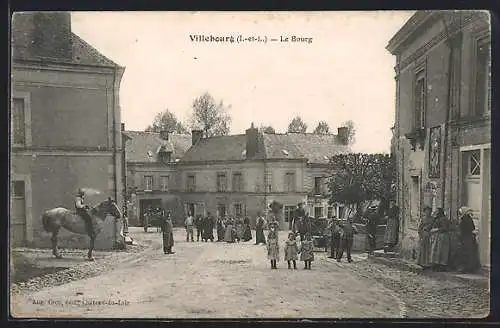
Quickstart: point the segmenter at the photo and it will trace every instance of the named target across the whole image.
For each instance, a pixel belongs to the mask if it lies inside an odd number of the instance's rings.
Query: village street
[[[488,314],[488,304],[480,304],[486,291],[456,282],[445,282],[409,273],[396,273],[383,265],[370,263],[363,254],[353,255],[354,263],[338,263],[326,258],[325,253],[318,251],[311,270],[303,270],[303,263],[298,262],[298,270],[288,270],[286,263],[278,262],[278,270],[270,270],[265,247],[247,243],[186,243],[184,231],[176,229],[174,255],[164,255],[161,249],[161,234],[154,232],[145,233],[134,229],[133,234],[139,242],[151,245],[144,252],[138,253],[109,271],[92,277],[13,296],[12,303],[12,316],[61,317],[165,318],[360,318],[442,317],[446,315],[453,317],[480,317]],[[412,300],[419,293],[427,294],[421,297],[430,298],[432,302],[415,302],[421,308],[411,307]],[[396,290],[387,280],[390,274],[399,284]],[[280,242],[284,241],[286,232],[281,232]],[[106,261],[106,257],[101,260],[97,255],[97,261]],[[469,293],[465,298],[459,293]],[[454,298],[449,292],[457,294]],[[104,301],[108,304],[97,304]],[[446,307],[443,303],[452,304]]]

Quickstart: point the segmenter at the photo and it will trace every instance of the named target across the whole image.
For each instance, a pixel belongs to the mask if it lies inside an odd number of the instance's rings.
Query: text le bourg
[[[204,35],[200,34],[192,34],[188,36],[192,42],[207,42],[222,43],[259,42],[267,41],[272,42],[295,43],[306,43],[310,44],[314,41],[312,37],[303,37],[294,35],[288,36],[283,35],[278,37],[256,36],[245,36],[240,34],[236,36],[232,35],[224,36]]]

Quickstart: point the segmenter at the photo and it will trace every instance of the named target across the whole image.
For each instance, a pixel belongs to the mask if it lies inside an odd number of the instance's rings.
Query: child
[[[291,262],[293,262],[293,268],[297,270],[296,264],[298,249],[297,243],[295,238],[295,234],[291,231],[288,236],[288,240],[285,243],[284,251],[285,255],[285,259],[288,263],[288,269],[291,269]]]
[[[313,243],[311,240],[311,235],[308,231],[304,236],[304,240],[301,242],[300,253],[300,261],[304,261],[305,265],[304,269],[311,269],[311,263],[314,259],[314,248]]]
[[[278,234],[276,229],[276,225],[272,224],[270,224],[270,230],[268,236],[267,246],[268,258],[270,260],[271,264],[271,269],[277,269],[276,263],[279,261],[279,251]]]

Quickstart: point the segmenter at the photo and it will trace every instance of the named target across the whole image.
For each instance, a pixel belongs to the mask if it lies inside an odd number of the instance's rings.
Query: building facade
[[[457,210],[462,206],[473,208],[478,236],[481,263],[486,266],[490,265],[491,207],[490,165],[491,161],[490,27],[488,13],[460,11],[421,11],[412,16],[390,41],[387,48],[396,58],[396,112],[394,132],[394,144],[398,173],[398,202],[402,210],[401,239],[401,250],[403,255],[410,257],[415,255],[418,243],[417,229],[424,206],[430,206],[434,209],[441,207],[454,223],[458,221]]]
[[[326,194],[326,180],[328,172],[328,156],[338,153],[350,152],[350,148],[347,144],[347,129],[339,127],[339,135],[293,134],[269,134],[260,132],[252,125],[245,134],[204,138],[201,131],[192,131],[190,143],[185,149],[185,154],[177,158],[173,164],[157,163],[146,166],[141,171],[137,170],[138,165],[127,159],[127,171],[130,178],[134,170],[135,177],[133,181],[127,180],[128,189],[138,187],[137,195],[154,193],[145,191],[146,182],[141,185],[139,181],[150,181],[153,172],[160,171],[157,175],[169,175],[171,183],[164,196],[181,202],[184,213],[224,216],[249,216],[253,221],[259,212],[266,214],[270,203],[275,200],[284,205],[280,223],[283,228],[288,227],[292,213],[300,201],[305,202],[307,210],[311,216],[323,217],[338,215],[338,206],[329,206]],[[137,151],[145,154],[150,149],[160,149],[153,140],[149,140],[150,147],[126,147],[126,153]],[[137,222],[141,221],[142,210],[138,207],[133,210],[139,218]]]
[[[75,192],[81,187],[94,188],[102,193],[98,196],[89,198],[88,203],[94,203],[107,197],[115,198],[118,203],[122,203],[122,157],[120,125],[119,88],[124,69],[104,56],[71,31],[71,13],[41,13],[17,13],[13,16],[12,35],[11,164],[10,168],[11,188],[11,246],[22,246],[51,247],[50,237],[42,228],[41,216],[44,211],[59,206],[73,209]],[[103,249],[112,248],[117,237],[117,226],[114,220],[106,220],[96,242],[96,248]],[[73,234],[61,229],[59,244],[63,247],[85,247],[89,244],[88,237]]]
[[[176,214],[182,210],[182,204],[179,200],[177,191],[178,181],[178,163],[180,159],[191,145],[191,136],[175,134],[166,132],[158,133],[150,132],[126,131],[122,123],[125,161],[125,179],[127,187],[124,197],[128,200],[127,205],[128,216],[130,225],[142,225],[143,213],[149,208],[168,208]]]

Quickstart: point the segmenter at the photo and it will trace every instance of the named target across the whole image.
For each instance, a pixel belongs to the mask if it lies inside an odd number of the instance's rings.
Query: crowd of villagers
[[[452,222],[445,214],[442,208],[438,208],[433,214],[431,207],[427,206],[423,209],[424,214],[418,228],[419,237],[418,264],[426,269],[437,271],[446,271],[452,269],[457,269],[461,272],[466,273],[472,273],[480,269],[479,252],[476,237],[476,228],[473,219],[473,213],[471,209],[467,207],[461,207],[458,211],[458,221]],[[459,246],[454,248],[453,245]]]

